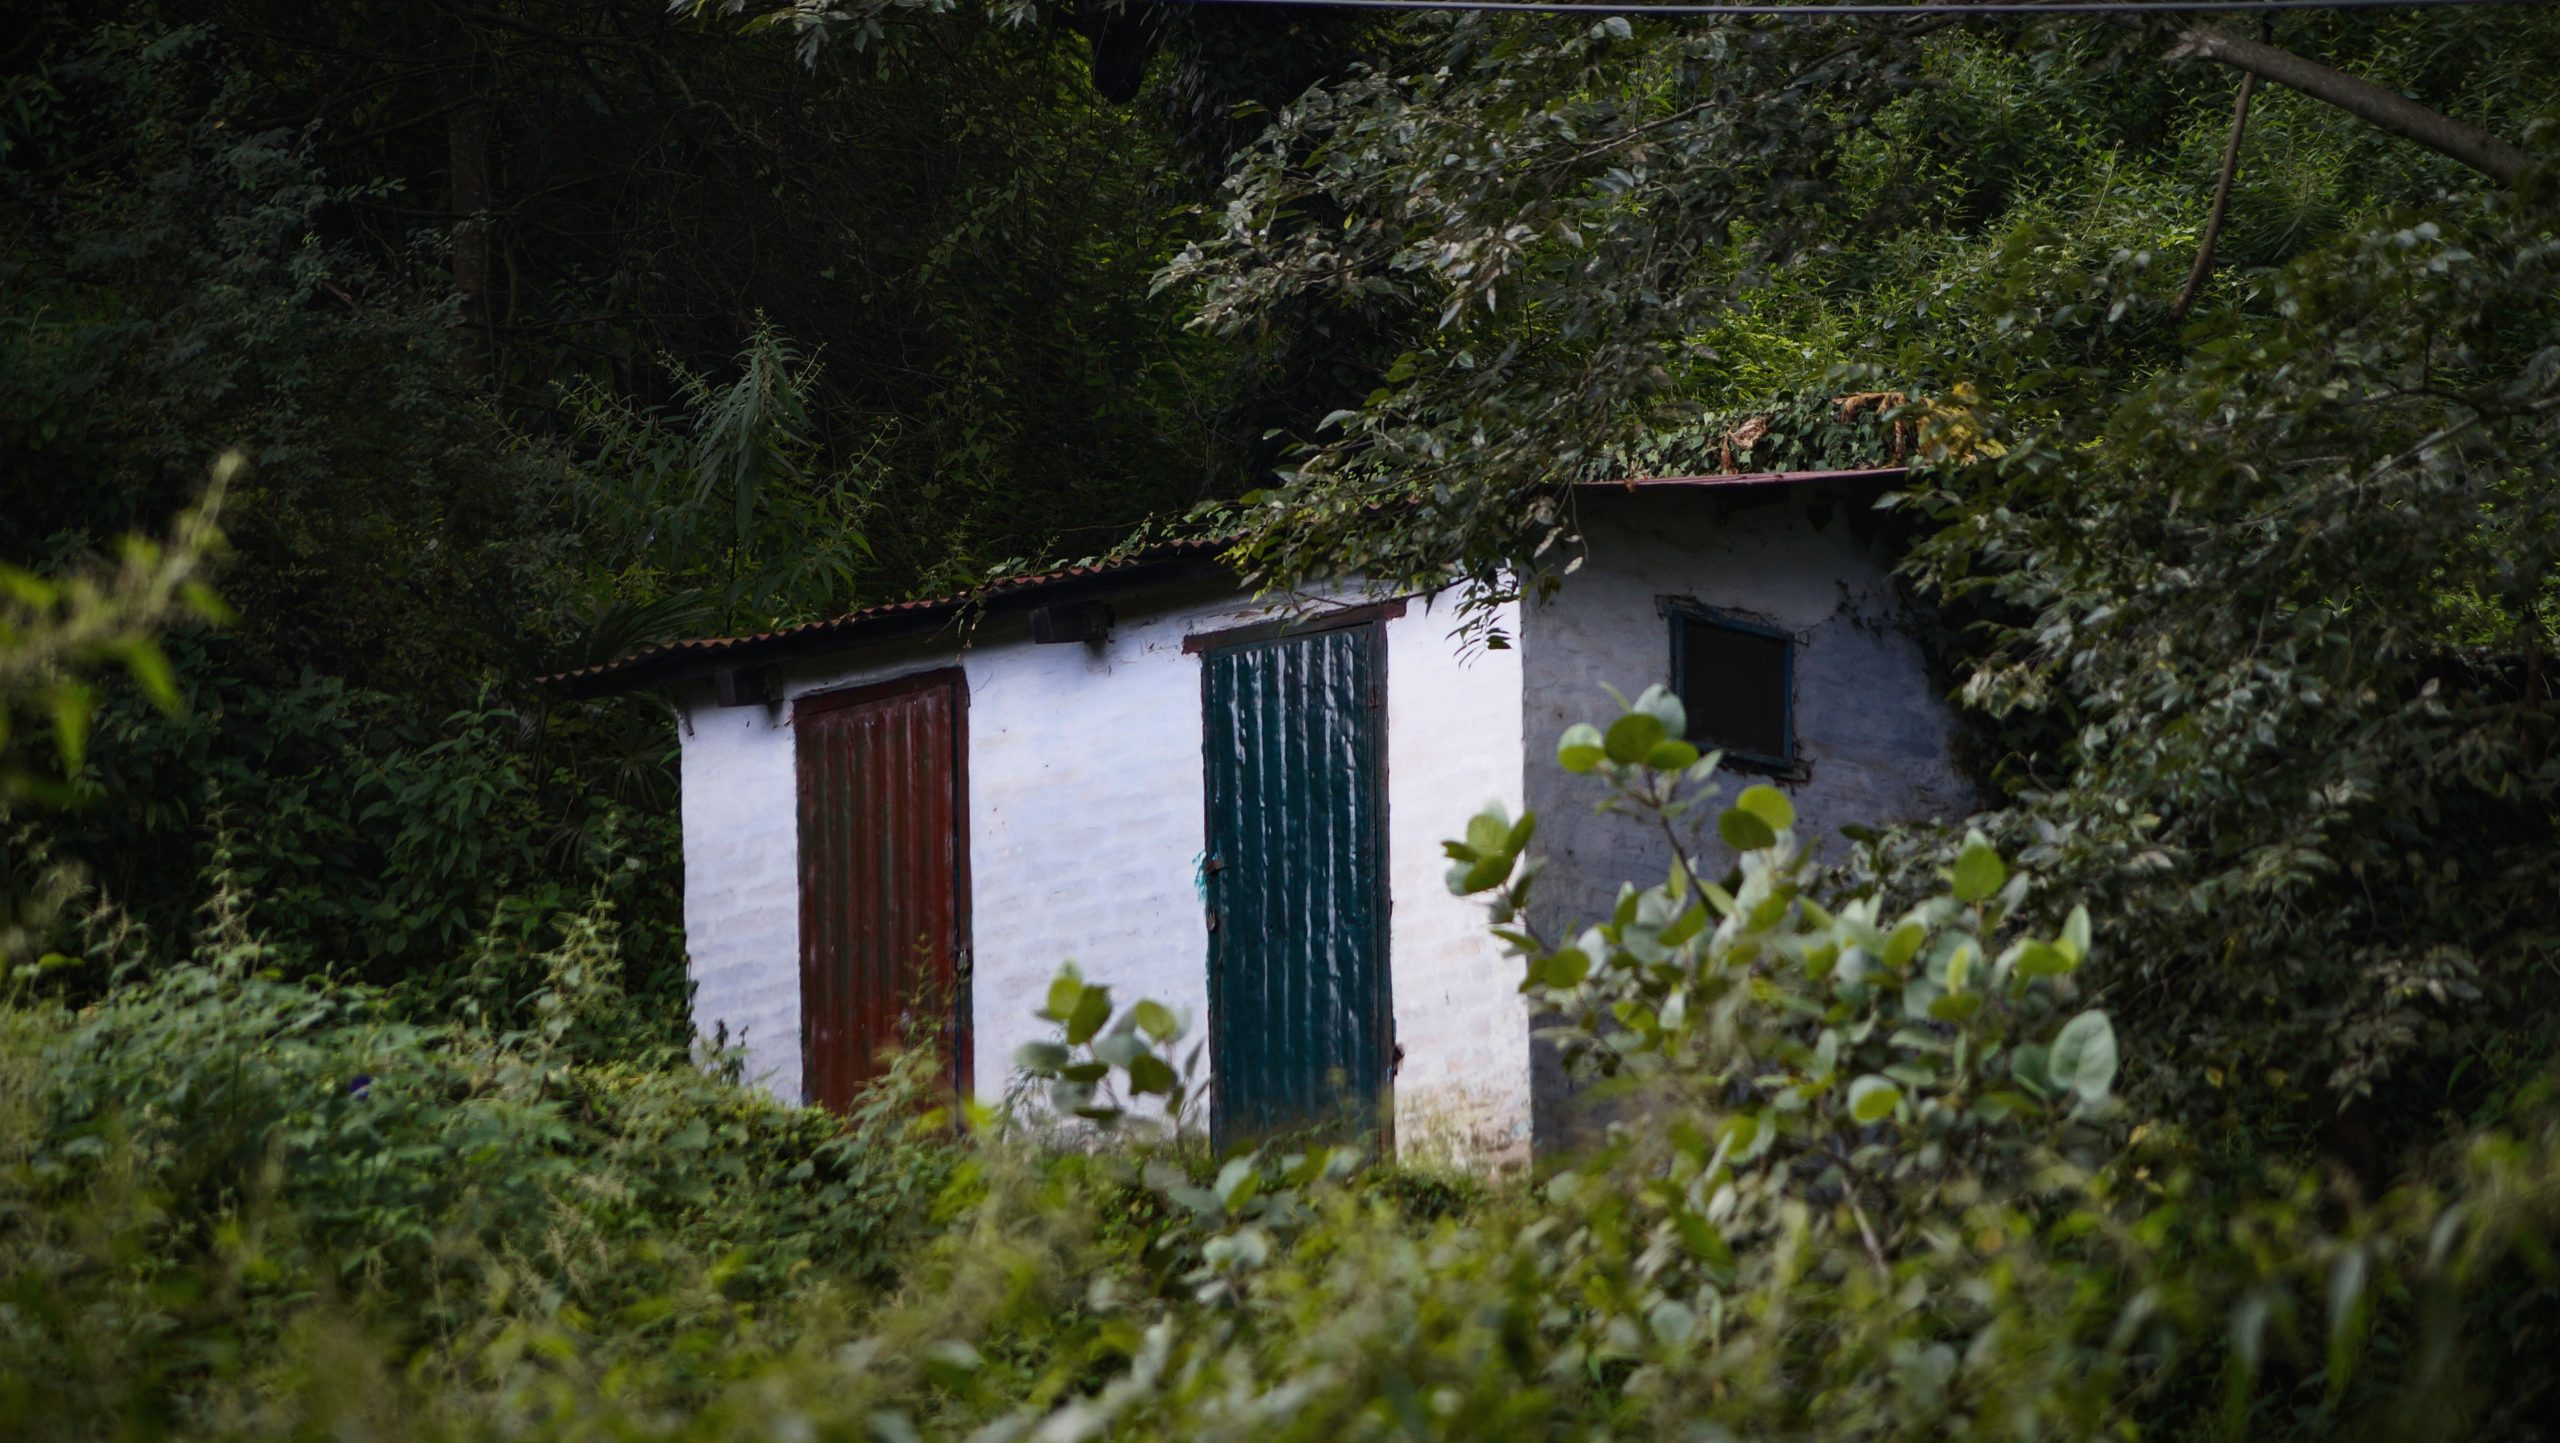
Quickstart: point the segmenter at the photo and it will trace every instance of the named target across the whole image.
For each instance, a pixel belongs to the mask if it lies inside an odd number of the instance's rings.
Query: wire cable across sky
[[[1160,3],[1241,7],[1331,8],[1427,12],[1433,11],[1725,18],[1768,16],[1795,18],[1941,16],[2120,16],[2200,14],[2240,15],[2300,11],[2342,11],[2545,6],[2560,0],[2048,0],[1983,0],[1983,4],[1953,0],[1918,0],[1914,3],[1732,3],[1607,3],[1596,0],[1153,0]]]

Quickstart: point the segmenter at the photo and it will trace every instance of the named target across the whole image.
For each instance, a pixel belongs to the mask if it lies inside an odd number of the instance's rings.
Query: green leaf
[[[1597,727],[1587,723],[1580,723],[1568,728],[1559,740],[1557,751],[1557,762],[1568,772],[1583,774],[1590,773],[1607,754],[1603,736]]]
[[[1463,869],[1453,868],[1453,891],[1460,895],[1471,895],[1498,886],[1508,879],[1516,859],[1509,855],[1497,854],[1467,865]]]
[[[1159,1044],[1171,1040],[1181,1032],[1180,1020],[1171,1009],[1159,1002],[1150,999],[1138,1001],[1133,1010],[1134,1020],[1140,1031]]]
[[[1888,969],[1898,970],[1907,965],[1927,939],[1927,927],[1917,918],[1903,921],[1887,938],[1882,953],[1882,960]]]
[[[1754,851],[1773,846],[1777,840],[1775,832],[1757,815],[1737,807],[1725,810],[1718,819],[1718,830],[1723,840],[1737,851]]]
[[[1675,1224],[1691,1252],[1701,1259],[1722,1282],[1730,1283],[1735,1259],[1729,1245],[1712,1223],[1695,1211],[1681,1209],[1674,1213]]]
[[[1700,753],[1688,742],[1671,738],[1654,746],[1645,759],[1646,766],[1655,771],[1678,772],[1684,771],[1698,762]]]
[[[1947,959],[1944,975],[1944,985],[1948,991],[1962,991],[1968,983],[1972,969],[1980,954],[1971,939],[1966,937],[1952,949]]]
[[[1605,754],[1613,761],[1631,765],[1645,760],[1655,747],[1667,739],[1668,733],[1660,719],[1645,712],[1629,712],[1612,723],[1604,737]]]
[[[2055,1084],[2050,1074],[2050,1051],[2042,1045],[2026,1044],[2017,1048],[2011,1055],[2011,1073],[2020,1083],[2039,1093],[2051,1092]]]
[[[1648,1324],[1657,1337],[1676,1347],[1685,1345],[1696,1335],[1699,1320],[1693,1308],[1674,1299],[1663,1299],[1648,1312]]]
[[[1112,1010],[1108,987],[1084,987],[1073,1011],[1067,1019],[1067,1040],[1072,1044],[1082,1044],[1097,1034],[1109,1019]]]
[[[1015,1065],[1024,1072],[1034,1076],[1047,1077],[1055,1076],[1069,1063],[1071,1056],[1068,1047],[1054,1042],[1036,1041],[1023,1044],[1015,1053]]]
[[[53,688],[50,696],[56,744],[66,772],[79,770],[85,758],[85,747],[95,696],[88,687],[75,683],[66,683]]]
[[[2080,1013],[2064,1025],[2052,1043],[2046,1066],[2052,1087],[2069,1089],[2092,1103],[2106,1097],[2117,1074],[2119,1062],[2116,1039],[2107,1015],[2099,1009]]]
[[[1063,1022],[1073,1016],[1085,991],[1084,985],[1075,970],[1070,966],[1062,968],[1049,987],[1043,1016],[1049,1020]]]
[[[1547,985],[1557,987],[1571,987],[1577,985],[1589,974],[1592,960],[1587,953],[1578,948],[1568,947],[1550,955],[1540,963],[1540,972]]]
[[[2365,1304],[2368,1263],[2364,1251],[2359,1247],[2343,1251],[2332,1264],[2326,1292],[2330,1325],[2327,1354],[2327,1399],[2333,1405],[2342,1395],[2355,1369],[2367,1310]]]
[[[1685,910],[1658,934],[1657,940],[1663,947],[1677,947],[1706,930],[1709,919],[1703,900],[1693,900]]]
[[[1170,1094],[1177,1081],[1177,1077],[1170,1065],[1161,1058],[1151,1053],[1134,1058],[1128,1066],[1131,1090],[1137,1094]]]
[[[1489,808],[1470,819],[1467,825],[1465,842],[1481,857],[1504,854],[1511,829],[1510,818],[1499,809]]]
[[[1239,1157],[1230,1160],[1223,1166],[1214,1185],[1214,1191],[1227,1208],[1234,1209],[1249,1199],[1259,1190],[1261,1179],[1252,1157]]]
[[[2091,943],[2091,927],[2089,915],[2085,905],[2075,905],[2065,924],[2059,944],[2075,966],[2086,959]]]
[[[1968,903],[1978,902],[1998,891],[2007,876],[2006,868],[1995,850],[1979,832],[1970,832],[1953,868],[1952,879],[1953,892],[1958,900]]]
[[[1892,1082],[1883,1077],[1871,1074],[1854,1079],[1849,1088],[1848,1098],[1851,1115],[1855,1121],[1863,1125],[1874,1124],[1891,1115],[1901,1100],[1901,1090]]]
[[[1675,692],[1658,683],[1648,687],[1637,699],[1633,708],[1635,712],[1653,717],[1660,722],[1667,737],[1684,737],[1687,729],[1686,709]]]
[[[2029,978],[2059,975],[2072,971],[2076,964],[2076,959],[2062,948],[2042,941],[2028,940],[2021,945],[2016,963],[2018,973]]]
[[[1797,814],[1790,799],[1776,787],[1760,784],[1745,789],[1736,800],[1736,807],[1757,817],[1775,832],[1793,828]]]
[[[162,710],[173,712],[179,709],[180,699],[169,662],[155,643],[138,640],[127,647],[124,658],[128,670],[147,696]]]

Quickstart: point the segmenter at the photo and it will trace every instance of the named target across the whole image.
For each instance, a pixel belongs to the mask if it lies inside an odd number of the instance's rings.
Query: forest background
[[[2541,6],[2194,16],[1753,21],[1010,4],[36,3],[0,43],[0,576],[9,582],[0,876],[8,986],[6,1408],[41,1433],[762,1431],[1160,1433],[2016,1432],[2547,1429],[2554,957],[2555,453],[2560,16]],[[1702,1087],[1698,1107],[1769,1131],[1642,1139],[1521,1193],[1303,1154],[1222,1163],[1163,1143],[1153,1171],[948,1139],[886,1097],[850,1132],[760,1104],[688,1060],[668,720],[647,698],[573,705],[530,680],[677,635],[756,630],[1106,552],[1140,527],[1220,529],[1260,583],[1340,569],[1492,595],[1553,586],[1576,550],[1563,480],[1635,469],[1782,468],[1913,460],[1911,584],[1944,685],[1965,704],[1985,811],[1950,829],[1877,833],[1843,874],[1801,877],[1777,847],[1757,886],[1821,908],[1681,934],[1693,884],[1602,941],[1522,943],[1525,986],[1683,1077],[1776,1057],[1804,1073],[1785,1108]],[[1858,940],[1910,907],[1933,939],[1918,1014],[1952,1034],[1995,1024],[1930,1012],[2004,928],[2049,950],[2001,956],[2019,1036],[1843,1071],[1901,985],[1797,998],[1820,1024],[1665,1018],[1664,956],[1712,978]],[[2396,129],[2320,79],[2241,84],[2301,56],[2416,100]],[[2105,1078],[2051,1072],[2062,1002],[2109,1020]],[[1603,783],[1636,791],[1687,772],[1608,749]],[[1807,1104],[1849,1142],[1770,1150]],[[1517,862],[1522,840],[1451,817],[1476,855]],[[1048,998],[1072,1051],[1084,993]],[[1401,1338],[1396,1368],[1343,1368]],[[1854,1206],[1868,1167],[1895,1201]]]

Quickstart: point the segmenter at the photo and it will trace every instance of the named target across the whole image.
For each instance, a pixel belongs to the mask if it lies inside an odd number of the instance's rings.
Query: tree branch
[[[2207,58],[2295,90],[2342,109],[2388,131],[2427,147],[2503,184],[2512,185],[2534,159],[2522,149],[2376,85],[2281,48],[2233,35],[2216,27],[2200,25],[2185,29],[2167,55],[2169,59]]]
[[[2201,235],[2198,253],[2170,313],[2173,320],[2184,321],[2212,268],[2219,232],[2225,220],[2257,74],[2243,71],[2230,130],[2206,227]]]

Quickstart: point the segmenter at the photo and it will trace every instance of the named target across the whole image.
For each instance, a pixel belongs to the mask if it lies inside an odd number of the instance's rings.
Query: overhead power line
[[[1987,0],[1978,4],[1957,0],[1919,0],[1915,3],[1659,3],[1595,3],[1591,0],[1155,0],[1162,3],[1240,7],[1332,8],[1400,11],[1503,12],[1570,15],[1735,18],[1762,16],[1805,18],[1839,17],[1990,16],[2245,14],[2299,11],[2341,11],[2542,6],[2556,0],[2149,0]]]

